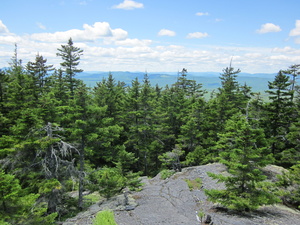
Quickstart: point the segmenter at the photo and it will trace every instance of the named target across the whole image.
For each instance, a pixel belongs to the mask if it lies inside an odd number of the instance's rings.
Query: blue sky
[[[229,65],[231,58],[233,67],[240,68],[242,72],[257,73],[276,73],[281,69],[286,69],[291,65],[300,63],[300,0],[294,0],[167,0],[11,0],[1,1],[0,16],[0,68],[7,66],[13,54],[15,42],[18,46],[18,55],[24,64],[35,59],[37,53],[44,56],[49,62],[59,69],[60,58],[56,56],[57,48],[66,43],[71,36],[74,44],[84,50],[84,54],[81,59],[80,67],[86,71],[122,71],[175,72],[185,68],[192,72],[205,72],[209,71],[220,72]]]

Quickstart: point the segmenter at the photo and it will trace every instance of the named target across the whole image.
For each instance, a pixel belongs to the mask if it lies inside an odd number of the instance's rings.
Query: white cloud
[[[31,39],[38,41],[49,42],[64,42],[70,38],[71,36],[74,41],[96,41],[97,39],[110,37],[111,38],[116,40],[125,39],[128,35],[127,31],[120,29],[121,28],[116,29],[112,29],[109,24],[110,23],[104,22],[97,22],[92,25],[93,26],[86,24],[83,25],[83,30],[75,29],[70,30],[62,32],[48,33],[36,33],[31,35]]]
[[[171,30],[166,29],[162,29],[158,32],[158,36],[175,36],[176,34],[177,33]]]
[[[37,21],[37,25],[40,29],[45,30],[46,30],[46,25],[45,27],[42,23],[38,22]]]
[[[87,1],[82,1],[78,3],[80,4],[78,5],[87,5]]]
[[[258,30],[256,32],[261,34],[273,32],[280,32],[281,30],[280,26],[276,25],[272,23],[267,23],[260,26],[262,27]]]
[[[204,32],[206,33],[199,32],[195,32],[193,33],[189,33],[187,36],[188,39],[192,39],[195,38],[199,39],[200,38],[204,38],[209,36],[208,33]]]
[[[86,71],[145,71],[154,72],[159,71],[172,72],[186,68],[191,72],[202,71],[212,71],[221,72],[223,68],[228,66],[233,55],[234,55],[233,66],[240,69],[244,72],[264,72],[275,73],[282,69],[286,69],[292,64],[297,64],[300,60],[300,50],[289,46],[281,48],[262,48],[227,46],[216,46],[194,45],[190,47],[182,45],[159,43],[149,39],[128,38],[128,32],[120,28],[115,29],[111,28],[109,24],[104,22],[98,22],[92,25],[85,24],[82,29],[74,29],[61,32],[18,35],[7,32],[9,29],[1,22],[1,28],[5,27],[4,32],[0,33],[0,68],[8,66],[9,59],[13,56],[14,44],[18,43],[18,57],[22,60],[24,64],[35,59],[37,52],[46,58],[48,64],[53,64],[56,68],[60,67],[61,58],[56,56],[57,50],[62,45],[66,44],[70,35],[74,41],[74,45],[80,47],[84,52],[79,67]],[[209,36],[205,33],[198,32],[190,34],[191,37],[198,38]]]
[[[296,38],[295,37],[295,42],[296,44],[300,44],[300,37]]]
[[[199,16],[208,16],[210,14],[207,12],[197,12],[196,15]]]
[[[148,46],[152,44],[152,40],[141,40],[134,38],[136,39],[127,39],[123,40],[115,41],[115,45],[128,46]]]
[[[295,28],[290,31],[289,36],[300,36],[300,20],[296,20]]]
[[[295,49],[289,46],[287,46],[283,48],[274,47],[276,48],[272,49],[272,52],[277,53],[285,54],[290,55],[300,55],[300,49]]]
[[[113,6],[113,8],[120,9],[130,10],[138,8],[144,8],[144,5],[141,3],[130,0],[124,0],[123,2],[117,5]]]
[[[2,20],[0,20],[0,34],[3,33],[9,33],[9,31],[7,27],[3,24]]]

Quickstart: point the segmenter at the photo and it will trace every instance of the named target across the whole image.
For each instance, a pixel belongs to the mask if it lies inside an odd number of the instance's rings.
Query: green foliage
[[[300,160],[298,163],[291,167],[291,169],[287,172],[283,173],[283,174],[278,176],[279,180],[277,183],[278,186],[284,188],[282,191],[282,196],[283,202],[289,205],[291,205],[299,209],[300,209],[300,176],[299,178],[300,170]]]
[[[196,146],[194,150],[194,151],[188,153],[186,157],[186,160],[182,163],[185,165],[204,165],[210,161],[209,157],[208,156],[208,150],[203,148],[202,146]]]
[[[273,183],[265,182],[259,182],[251,180],[246,181],[242,181],[238,178],[227,176],[219,175],[208,173],[209,176],[216,179],[220,182],[225,182],[226,190],[219,190],[213,189],[209,190],[205,190],[205,194],[207,195],[209,200],[215,203],[219,203],[223,206],[229,209],[240,211],[251,211],[256,209],[263,205],[268,205],[280,202],[280,199],[274,194],[276,189]],[[254,179],[255,173],[252,176]]]
[[[202,186],[202,182],[201,178],[195,178],[194,180],[186,179],[185,180],[190,190],[190,191],[195,190],[199,190]]]
[[[39,195],[37,194],[28,194],[21,187],[18,180],[12,175],[4,173],[4,171],[0,171],[0,214],[1,218],[5,221],[9,223],[15,224],[30,225],[38,225],[42,223],[48,225],[53,224],[57,214],[55,213],[49,215],[45,215],[47,208],[46,204],[37,202]]]
[[[290,90],[291,83],[289,77],[280,70],[273,82],[269,82],[269,89],[270,90],[266,91],[269,95],[270,102],[266,104],[265,109],[266,113],[266,117],[264,119],[264,126],[265,132],[270,141],[270,145],[274,156],[276,160],[284,165],[285,161],[282,161],[282,153],[288,146],[286,135],[289,133],[289,128],[292,123],[295,122],[295,118],[297,118],[297,114],[295,114],[295,106],[293,101],[294,91]]]
[[[167,152],[163,154],[158,157],[160,161],[161,161],[163,166],[171,167],[174,171],[178,170],[181,171],[180,156],[183,155],[184,151],[182,151],[180,146],[178,145],[176,145],[174,149],[170,152]]]
[[[197,214],[199,218],[201,223],[202,223],[203,220],[205,216],[205,214],[202,210],[197,213]]]
[[[19,180],[15,179],[15,176],[8,174],[7,175],[4,171],[0,170],[0,200],[2,208],[2,210],[7,211],[10,206],[10,205],[14,205],[17,204],[18,200],[18,198],[20,195],[21,191],[21,187],[19,184]]]
[[[55,189],[58,190],[62,188],[61,183],[56,179],[52,178],[52,179],[42,181],[42,182],[39,186],[39,193],[43,194],[47,194],[51,192]]]
[[[202,85],[193,80],[188,79],[186,68],[180,72],[177,80],[173,85],[164,87],[152,87],[147,72],[140,83],[138,78],[132,80],[132,85],[126,86],[124,82],[116,81],[110,73],[91,90],[85,86],[81,80],[75,79],[76,74],[82,71],[78,67],[83,50],[74,46],[71,37],[67,44],[58,49],[58,56],[62,58],[61,68],[54,69],[43,56],[37,54],[34,62],[30,62],[24,67],[21,60],[17,58],[17,47],[7,70],[0,72],[0,159],[1,165],[0,178],[0,193],[1,221],[13,224],[51,224],[56,216],[60,219],[73,215],[79,211],[75,207],[77,199],[66,196],[66,191],[75,190],[79,191],[78,208],[82,209],[83,189],[88,188],[98,191],[106,197],[111,197],[125,187],[135,190],[141,189],[140,174],[155,176],[163,168],[174,169],[161,171],[162,178],[167,178],[177,170],[181,170],[181,166],[199,165],[219,161],[226,165],[231,176],[210,175],[225,184],[226,189],[206,191],[210,199],[227,207],[248,210],[277,201],[272,194],[268,194],[274,187],[266,182],[260,168],[276,159],[276,163],[293,168],[281,178],[281,185],[287,185],[289,192],[283,192],[283,198],[299,207],[299,184],[297,176],[299,172],[299,129],[300,89],[295,83],[299,74],[299,65],[293,65],[288,70],[279,72],[274,81],[269,83],[269,102],[263,102],[258,93],[254,96],[249,86],[239,84],[236,79],[241,70],[236,70],[230,66],[224,69],[220,77],[221,87],[212,94],[209,100],[204,99]],[[187,181],[190,188],[198,188],[201,181]],[[87,168],[103,168],[97,170]]]
[[[117,225],[117,223],[115,221],[114,217],[114,213],[112,211],[104,210],[105,211],[101,211],[97,213],[96,217],[93,222],[93,225]]]
[[[73,97],[75,88],[77,84],[76,83],[76,79],[75,81],[74,76],[78,73],[82,72],[84,70],[76,68],[80,62],[80,55],[81,57],[83,51],[79,48],[74,46],[72,39],[73,38],[70,38],[67,45],[61,45],[61,48],[57,49],[58,51],[57,56],[61,57],[63,61],[60,65],[62,66],[62,70],[66,75],[66,79],[68,83],[69,89],[71,93],[72,98]]]
[[[120,192],[123,188],[127,187],[132,190],[138,190],[142,185],[140,181],[139,174],[140,173],[134,173],[130,171],[125,173],[120,166],[114,167],[108,167],[106,166],[102,168],[91,172],[88,177],[89,183],[88,188],[93,191],[97,191],[103,196],[107,198],[109,198]]]
[[[89,179],[92,183],[89,188],[90,189],[94,191],[97,191],[102,195],[107,198],[109,198],[118,193],[126,186],[126,178],[122,175],[122,171],[118,168],[114,168],[104,167],[99,170],[95,171],[89,175]]]
[[[220,161],[227,166],[230,175],[226,176],[222,174],[218,174],[208,173],[208,175],[219,182],[224,182],[225,186],[225,190],[204,190],[209,200],[213,202],[217,202],[228,208],[243,211],[250,211],[258,208],[259,206],[264,205],[273,204],[280,201],[271,190],[274,189],[274,185],[265,181],[266,177],[262,173],[260,168],[271,162],[272,158],[268,153],[264,146],[266,143],[261,129],[253,129],[245,117],[238,114],[226,123],[225,133],[220,134],[220,139],[217,145],[222,152],[220,154]]]
[[[172,176],[175,172],[174,170],[163,169],[160,173],[162,179],[164,179],[164,180]]]

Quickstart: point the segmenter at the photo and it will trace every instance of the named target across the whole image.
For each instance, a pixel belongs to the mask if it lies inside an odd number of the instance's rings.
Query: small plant
[[[202,210],[198,212],[197,211],[197,215],[201,223],[202,223],[205,216],[205,214]]]
[[[93,225],[117,225],[117,223],[116,223],[114,218],[114,214],[113,212],[108,210],[103,210],[105,211],[101,211],[97,213],[96,217],[93,222]]]
[[[176,171],[165,169],[160,172],[161,176],[161,178],[165,180],[166,179],[172,176],[175,172]]]
[[[202,186],[202,180],[199,178],[197,178],[193,180],[185,179],[185,180],[190,190],[190,191],[200,189]]]

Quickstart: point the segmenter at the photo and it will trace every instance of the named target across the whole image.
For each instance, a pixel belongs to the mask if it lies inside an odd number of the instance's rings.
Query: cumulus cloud
[[[113,39],[118,40],[125,39],[128,35],[127,31],[124,30],[119,28],[117,29],[112,29],[109,24],[110,23],[104,22],[97,22],[92,25],[84,24],[82,30],[76,29],[72,29],[67,31],[51,33],[36,33],[31,35],[31,39],[39,41],[48,42],[62,42],[69,39],[71,36],[74,41],[94,41],[100,38],[105,38],[109,37]]]
[[[300,36],[300,20],[296,20],[295,28],[290,31],[289,36]]]
[[[7,27],[3,24],[2,20],[0,20],[0,34],[3,33],[9,33],[9,31]]]
[[[130,39],[120,40],[115,42],[115,45],[128,46],[147,46],[152,44],[152,40],[141,40],[134,38],[136,39]]]
[[[281,30],[280,26],[276,25],[272,23],[268,23],[261,25],[261,28],[256,31],[256,32],[261,34],[273,32],[280,32]]]
[[[171,30],[166,29],[162,29],[158,32],[158,36],[175,36],[176,34],[177,33]]]
[[[119,9],[130,10],[138,8],[144,8],[144,5],[142,3],[136,2],[132,0],[124,0],[123,2],[117,5],[114,5],[113,8]]]
[[[210,14],[207,12],[197,12],[196,15],[199,16],[208,16]]]
[[[199,32],[195,32],[193,33],[189,33],[187,36],[188,40],[189,39],[197,38],[196,39],[204,38],[209,36],[208,33],[204,32],[206,33]]]
[[[18,43],[18,57],[25,63],[29,61],[33,61],[37,52],[47,58],[47,62],[59,68],[61,62],[61,58],[56,56],[57,50],[62,44],[66,44],[68,39],[72,37],[75,45],[85,51],[80,61],[80,68],[89,71],[114,71],[118,70],[123,71],[144,71],[146,67],[149,72],[162,71],[168,72],[180,70],[184,67],[191,71],[220,71],[228,65],[234,53],[234,64],[244,72],[276,72],[293,64],[299,63],[300,59],[300,49],[289,47],[280,48],[242,47],[236,48],[236,46],[207,46],[203,45],[190,47],[182,45],[166,44],[167,43],[160,44],[151,40],[144,40],[136,38],[128,38],[128,33],[124,30],[120,28],[116,29],[111,28],[109,24],[104,22],[98,22],[91,25],[85,24],[82,29],[75,29],[62,32],[19,35],[10,33],[8,28],[1,21],[0,44],[0,68],[7,66],[8,59],[13,55],[14,43]],[[196,32],[188,35],[192,38],[197,38],[208,37],[207,33]]]

